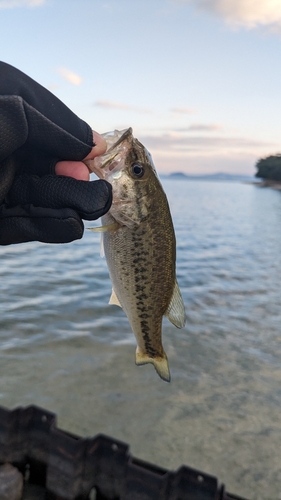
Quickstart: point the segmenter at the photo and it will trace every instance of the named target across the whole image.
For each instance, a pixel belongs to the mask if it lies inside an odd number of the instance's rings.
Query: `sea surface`
[[[92,436],[102,432],[128,443],[134,456],[169,469],[175,469],[185,464],[216,476],[226,484],[227,490],[250,500],[281,500],[281,192],[246,183],[172,180],[164,179],[163,184],[169,200],[177,237],[177,275],[187,311],[187,322],[184,329],[178,330],[165,319],[163,323],[163,343],[169,359],[172,380],[170,384],[163,382],[157,375],[152,365],[137,367],[134,362],[136,344],[127,319],[120,308],[108,304],[111,287],[105,260],[100,255],[99,235],[86,230],[82,240],[66,245],[50,245],[31,243],[0,248],[1,301],[0,306],[0,405],[11,408],[36,404],[56,413],[59,427],[82,436]],[[95,223],[86,223],[87,228]]]

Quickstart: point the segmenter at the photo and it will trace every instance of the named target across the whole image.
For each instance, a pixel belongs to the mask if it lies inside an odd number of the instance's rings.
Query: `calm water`
[[[107,305],[111,290],[106,264],[99,254],[99,236],[87,231],[82,241],[62,246],[55,246],[33,243],[0,249],[1,298],[0,341],[0,404],[11,408],[20,405],[37,404],[57,413],[59,426],[80,435],[93,435],[103,432],[129,443],[135,456],[170,469],[178,468],[183,463],[215,475],[226,484],[228,490],[251,499],[277,500],[281,498],[281,200],[281,192],[245,184],[217,182],[165,180],[163,184],[169,199],[178,241],[177,274],[187,311],[187,326],[179,331],[165,320],[163,329],[164,345],[169,358],[172,381],[170,385],[160,380],[151,365],[136,367],[134,363],[135,341],[126,318],[119,308]]]

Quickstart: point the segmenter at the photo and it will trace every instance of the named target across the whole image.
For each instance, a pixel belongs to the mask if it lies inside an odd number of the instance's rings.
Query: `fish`
[[[112,292],[109,303],[120,306],[127,316],[137,342],[136,356],[135,361],[137,365],[152,363],[159,376],[165,381],[170,382],[170,373],[167,356],[162,345],[162,320],[165,315],[172,324],[179,328],[184,327],[186,317],[184,304],[176,277],[176,242],[174,228],[167,198],[157,173],[150,153],[133,135],[132,127],[121,131],[116,130],[102,135],[107,143],[106,153],[91,160],[85,161],[90,171],[95,173],[99,178],[107,180],[112,185],[113,201],[109,212],[102,217],[102,227],[92,229],[102,231],[104,251],[112,284]]]

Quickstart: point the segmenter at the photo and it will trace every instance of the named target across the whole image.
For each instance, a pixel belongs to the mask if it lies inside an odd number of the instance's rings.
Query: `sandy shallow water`
[[[178,276],[187,309],[188,321],[184,330],[177,330],[164,319],[164,343],[170,364],[172,382],[168,384],[159,379],[152,366],[136,367],[134,363],[135,341],[123,312],[115,306],[107,306],[111,288],[105,264],[99,257],[99,242],[88,232],[83,240],[56,250],[48,245],[31,244],[11,249],[0,249],[2,301],[0,331],[0,404],[9,408],[36,404],[56,413],[59,427],[82,436],[93,436],[101,432],[128,443],[134,456],[169,469],[175,469],[185,464],[216,476],[226,484],[227,490],[250,500],[281,500],[281,341],[280,330],[281,298],[280,289],[281,267],[281,198],[278,192],[241,184],[165,181],[165,187],[170,200],[178,238]]]

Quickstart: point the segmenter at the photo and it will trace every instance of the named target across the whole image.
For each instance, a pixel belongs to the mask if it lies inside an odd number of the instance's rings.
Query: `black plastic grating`
[[[8,462],[14,465],[24,474],[28,467],[28,484],[44,488],[44,499],[49,500],[89,500],[91,491],[96,490],[96,500],[245,500],[240,497],[227,493],[224,486],[219,484],[217,478],[186,466],[182,466],[176,471],[170,471],[133,457],[129,453],[129,445],[101,434],[91,438],[82,438],[64,431],[56,427],[56,415],[36,405],[12,410],[0,406],[0,464]]]

